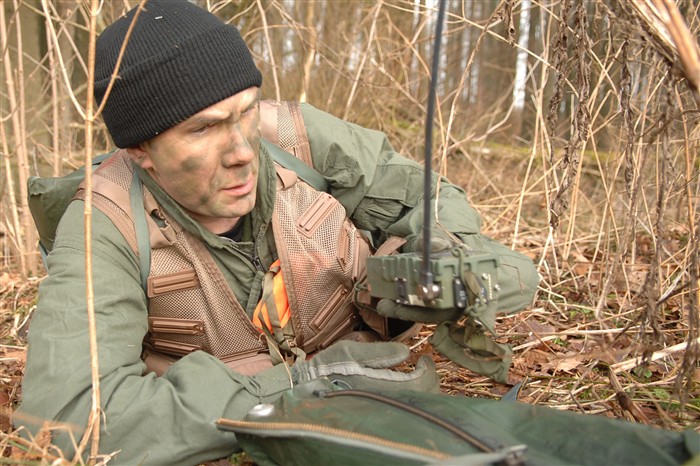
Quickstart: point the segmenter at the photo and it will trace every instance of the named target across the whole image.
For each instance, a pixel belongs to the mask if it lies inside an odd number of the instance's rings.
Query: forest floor
[[[429,325],[409,343],[417,354],[433,354],[442,380],[441,391],[454,395],[498,399],[515,389],[519,401],[558,409],[622,419],[677,431],[690,428],[700,431],[700,368],[694,373],[695,389],[687,393],[683,403],[676,389],[676,381],[683,354],[682,347],[687,333],[687,317],[680,295],[673,295],[667,301],[661,324],[663,344],[648,348],[638,326],[640,307],[629,303],[630,288],[640,289],[647,270],[645,256],[651,252],[642,235],[637,240],[637,256],[635,264],[626,269],[625,279],[614,282],[602,311],[596,317],[595,304],[606,264],[591,259],[590,247],[583,243],[574,249],[573,259],[557,266],[567,271],[553,278],[545,249],[548,230],[542,219],[542,202],[536,195],[523,204],[523,225],[516,242],[516,249],[526,253],[540,266],[543,277],[540,291],[532,306],[515,315],[499,318],[497,326],[501,341],[509,343],[515,349],[509,384],[500,384],[461,368],[432,351],[427,339],[431,332]],[[40,278],[25,280],[10,270],[0,273],[0,431],[5,433],[0,441],[0,460],[32,459],[9,447],[20,440],[12,434],[11,416],[21,399],[21,383],[25,362],[28,321],[35,307]],[[481,160],[479,166],[493,169],[493,177],[483,183],[492,191],[479,192],[473,187],[475,161],[457,158],[448,162],[450,179],[475,195],[471,199],[484,216],[487,233],[509,245],[514,229],[502,214],[513,205],[492,193],[506,182],[514,183],[525,172],[521,162],[508,165],[509,170],[503,170],[501,161],[490,166],[488,158]],[[640,365],[636,359],[646,349],[653,359],[646,365]],[[682,348],[661,354],[663,348]],[[684,241],[679,232],[678,243]]]

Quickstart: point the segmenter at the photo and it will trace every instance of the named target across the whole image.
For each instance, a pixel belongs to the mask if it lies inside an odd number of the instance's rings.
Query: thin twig
[[[348,97],[343,115],[344,120],[348,118],[350,111],[358,85],[359,85],[360,77],[364,69],[365,63],[368,57],[371,53],[370,49],[369,48],[362,53],[360,63],[357,68],[353,81],[350,93]],[[372,44],[376,31],[377,21],[383,4],[383,0],[379,0],[374,6],[374,11],[367,44]]]
[[[267,18],[265,10],[261,0],[256,0],[256,4],[260,13],[263,26],[263,30],[265,37],[271,66],[271,70],[273,78],[275,91],[276,100],[281,100],[280,86],[277,74],[277,68],[275,62],[274,54],[272,49],[272,45],[269,33],[269,27],[267,22]]]
[[[71,82],[67,72],[67,69],[60,51],[57,55],[59,60],[61,71],[68,94],[76,110],[84,120],[86,117],[85,112],[80,104],[72,90]],[[48,8],[47,0],[41,0],[47,24],[50,30],[55,49],[59,51],[59,43]]]
[[[93,132],[95,116],[94,111],[94,98],[92,92],[88,92],[87,97],[85,127],[85,180],[84,217],[85,249],[86,297],[89,339],[92,391],[92,404],[87,426],[76,452],[76,457],[80,457],[88,439],[92,439],[88,464],[94,465],[99,453],[100,425],[101,414],[99,368],[96,316],[95,317],[92,265],[92,172]],[[96,28],[96,20],[99,4],[99,0],[92,0],[90,7],[87,89],[93,89],[94,83]]]
[[[127,31],[123,42],[113,71],[101,102],[94,114],[95,119],[101,114],[106,104],[116,79],[118,79],[120,66],[132,33],[140,14],[143,10],[148,0],[141,0]],[[94,74],[94,70],[89,69],[88,73],[93,72]]]

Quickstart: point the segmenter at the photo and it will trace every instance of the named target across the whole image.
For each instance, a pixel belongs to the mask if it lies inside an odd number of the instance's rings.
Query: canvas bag
[[[76,193],[78,187],[85,177],[85,168],[82,167],[61,177],[44,177],[32,176],[27,181],[29,207],[39,235],[39,245],[43,257],[50,252],[54,245],[56,230],[59,222]],[[91,169],[95,169],[114,152],[96,156],[92,161]]]
[[[692,431],[675,432],[600,416],[561,411],[548,407],[505,401],[411,391],[372,392],[338,389],[327,379],[317,379],[286,391],[275,403],[255,406],[243,420],[220,419],[217,424],[220,429],[234,432],[241,447],[259,466],[286,465],[416,465],[421,464],[466,465],[677,465],[700,460],[700,435]]]

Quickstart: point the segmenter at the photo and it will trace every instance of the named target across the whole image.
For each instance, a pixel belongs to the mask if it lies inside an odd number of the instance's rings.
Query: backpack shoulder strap
[[[93,181],[93,205],[108,217],[121,233],[138,257],[141,283],[143,290],[147,294],[147,278],[150,272],[152,242],[145,209],[143,187],[137,172],[133,167],[130,159],[125,150],[117,150],[110,159],[101,164]],[[75,194],[74,199],[84,200],[85,193],[82,181]],[[109,171],[110,175],[106,177],[100,175],[105,171]]]
[[[328,183],[325,179],[322,174],[311,167],[306,165],[300,160],[278,146],[265,139],[261,138],[261,144],[267,151],[276,163],[283,167],[296,173],[299,178],[307,183],[317,190],[328,193],[329,189]]]
[[[150,273],[152,244],[151,246],[150,237],[144,205],[143,188],[138,173],[134,169],[129,190],[130,205],[133,217],[138,252],[140,276],[142,288],[148,297],[148,291],[147,280]]]

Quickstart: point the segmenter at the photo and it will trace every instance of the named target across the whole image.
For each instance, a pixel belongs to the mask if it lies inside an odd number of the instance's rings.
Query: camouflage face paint
[[[259,161],[259,108],[258,104],[259,92],[258,88],[251,88],[215,104],[203,110],[181,123],[159,135],[146,145],[150,168],[146,169],[157,183],[197,221],[214,233],[225,231],[253,209],[255,203]]]
[[[188,172],[192,172],[197,171],[203,164],[202,159],[196,156],[192,156],[185,159],[181,162],[181,170]]]

